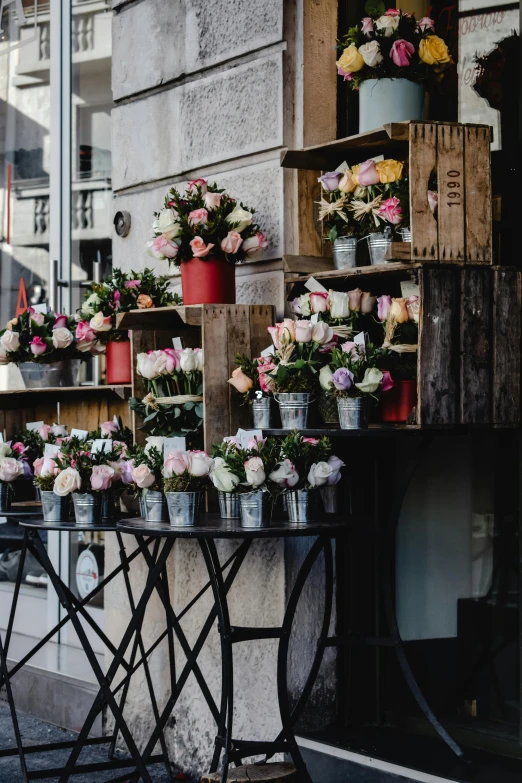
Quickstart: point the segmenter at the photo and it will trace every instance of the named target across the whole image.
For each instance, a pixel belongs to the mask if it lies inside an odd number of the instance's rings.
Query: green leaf
[[[367,0],[365,6],[365,10],[368,15],[373,18],[377,18],[384,15],[386,9],[384,3],[380,0]]]
[[[154,412],[146,417],[143,422],[144,424],[150,421],[151,421],[157,417],[158,413],[159,412],[155,411]]]
[[[329,234],[329,238],[332,244],[335,240],[336,240],[338,235],[337,231],[337,227],[335,225],[330,229]]]
[[[193,403],[195,402],[185,402],[183,406],[186,411],[189,411],[193,409],[195,404]]]
[[[195,412],[198,417],[203,418],[203,403],[197,403],[195,407]]]

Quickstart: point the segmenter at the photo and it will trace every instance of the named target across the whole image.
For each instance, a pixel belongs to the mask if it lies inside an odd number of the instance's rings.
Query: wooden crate
[[[390,124],[376,130],[299,151],[288,150],[283,154],[281,163],[283,167],[323,170],[335,169],[345,160],[350,165],[381,154],[387,157],[395,157],[409,162],[410,204],[412,244],[396,243],[389,256],[396,260],[426,263],[488,265],[493,264],[492,245],[492,214],[490,153],[491,131],[490,126],[454,123],[408,122]],[[428,202],[429,179],[437,174],[438,202],[437,216],[433,215]],[[309,221],[309,210],[302,209],[301,213]],[[299,225],[298,232],[305,231],[305,226]]]
[[[173,308],[133,311],[119,316],[118,328],[131,330],[133,395],[143,399],[146,393],[143,381],[136,371],[136,357],[138,353],[172,346],[173,337],[181,337],[184,347],[202,347],[204,351],[204,448],[209,449],[224,437],[235,432],[240,427],[250,427],[250,414],[247,406],[239,406],[240,397],[227,382],[235,366],[235,356],[238,352],[254,357],[259,355],[271,342],[266,328],[274,323],[275,308],[267,305],[202,305]],[[146,435],[138,429],[140,422],[134,413],[133,418],[133,430],[138,443],[143,443]]]

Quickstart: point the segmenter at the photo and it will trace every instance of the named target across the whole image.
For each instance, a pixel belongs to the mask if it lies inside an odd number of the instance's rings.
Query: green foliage
[[[298,430],[294,430],[285,437],[279,444],[280,452],[280,458],[278,462],[288,458],[292,463],[299,474],[300,480],[296,488],[306,487],[308,474],[312,465],[316,463],[328,460],[332,453],[332,445],[330,439],[325,436],[318,438],[305,438]]]

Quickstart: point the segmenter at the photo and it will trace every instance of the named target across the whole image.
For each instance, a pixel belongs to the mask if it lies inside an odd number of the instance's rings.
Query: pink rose
[[[26,451],[26,447],[20,442],[16,442],[11,444],[11,449],[15,454],[19,455],[23,455]]]
[[[328,292],[323,292],[319,291],[317,292],[311,292],[309,296],[310,307],[313,314],[325,312],[328,310],[328,299],[329,295]]]
[[[38,356],[44,354],[47,350],[47,345],[40,336],[36,336],[31,339],[30,345],[30,349],[33,355]]]
[[[394,225],[398,225],[402,221],[403,215],[400,205],[400,201],[398,197],[391,197],[382,202],[378,211],[378,215]]]
[[[279,338],[279,325],[274,326],[266,328],[272,339],[273,344],[276,350],[279,350],[281,346]]]
[[[395,64],[396,66],[404,67],[409,65],[411,57],[415,50],[414,45],[402,39],[398,39],[393,44],[390,51],[390,56]]]
[[[393,8],[389,8],[385,13],[384,15],[387,16],[399,16],[401,12],[400,11],[400,10]]]
[[[378,298],[378,318],[381,322],[386,320],[391,307],[392,301],[392,297],[388,295],[383,295]]]
[[[43,439],[41,440],[47,441],[50,433],[52,432],[52,426],[45,424],[38,430],[38,432],[39,436]]]
[[[348,296],[349,310],[359,312],[361,308],[362,289],[358,288],[348,292]]]
[[[311,437],[304,437],[303,440],[303,442],[308,443],[315,446],[316,445],[319,443],[319,439]]]
[[[351,73],[348,73],[343,70],[340,66],[338,66],[337,71],[338,75],[340,75],[344,77],[343,81],[349,81],[353,78]]]
[[[221,197],[221,193],[210,192],[204,193],[203,199],[207,210],[212,211],[220,206]]]
[[[180,351],[176,349],[172,348],[163,349],[163,353],[167,355],[166,364],[166,368],[167,374],[172,374],[180,368]]]
[[[42,457],[35,459],[33,463],[33,467],[34,475],[37,476],[41,475],[41,471],[43,467],[44,461],[44,457]]]
[[[191,211],[188,216],[188,222],[192,225],[206,224],[208,221],[208,213],[206,209],[202,208]]]
[[[265,393],[269,393],[271,390],[274,382],[273,378],[266,374],[277,367],[273,362],[269,362],[262,365],[257,368],[259,375],[259,382],[261,390]]]
[[[221,248],[225,253],[230,254],[236,254],[243,241],[242,237],[239,233],[235,231],[230,231],[227,235],[221,242]]]
[[[38,326],[42,326],[44,323],[44,314],[40,313],[34,311],[33,308],[29,308],[30,318],[31,322],[32,322]]]
[[[190,243],[194,257],[198,258],[202,258],[208,255],[210,251],[214,246],[214,244],[210,243],[206,246],[204,241],[200,236],[196,236]]]
[[[374,29],[374,25],[373,20],[371,17],[364,17],[362,20],[362,26],[361,30],[363,34],[371,33]]]
[[[282,323],[277,325],[279,328],[279,341],[281,345],[285,345],[296,341],[296,322],[292,319],[288,318],[284,318]]]
[[[195,179],[188,182],[188,191],[192,191],[198,186],[199,186],[203,195],[207,192],[207,180],[200,178],[199,179]]]
[[[68,323],[68,319],[66,315],[60,314],[56,316],[55,321],[52,328],[55,329],[60,328],[67,327]]]
[[[132,468],[131,474],[133,482],[141,489],[145,489],[151,487],[155,482],[155,475],[145,463]]]
[[[119,426],[113,421],[107,421],[102,423],[101,423],[100,427],[102,439],[104,437],[109,437],[115,432],[119,431]]]
[[[77,325],[75,335],[78,340],[88,341],[92,341],[96,339],[96,334],[90,326],[89,322],[85,321],[80,321]]]
[[[134,280],[126,281],[124,285],[125,288],[131,289],[135,289],[141,286],[141,281],[136,279]]]
[[[312,339],[313,324],[308,320],[301,320],[296,322],[295,323],[295,340],[299,343],[309,343]]]
[[[353,357],[357,357],[357,344],[352,341],[347,341],[342,344],[341,349],[343,352],[353,356]]]
[[[268,246],[268,242],[262,232],[258,232],[252,237],[250,237],[244,240],[243,245],[243,249],[247,257],[251,257],[259,251],[266,248]]]
[[[152,243],[152,247],[155,252],[164,256],[171,259],[176,257],[179,249],[177,244],[173,241],[169,239],[162,235],[160,235],[154,239]]]
[[[373,296],[368,292],[362,292],[361,301],[361,313],[366,314],[371,313],[375,304],[377,300],[377,296]]]
[[[377,184],[380,182],[380,177],[376,167],[376,162],[372,160],[368,160],[360,164],[358,175],[357,176],[358,181],[361,186],[367,186]]]
[[[264,445],[267,439],[259,436],[255,436],[249,439],[247,443],[247,450],[255,450],[259,451]]]
[[[395,383],[391,375],[390,371],[386,370],[383,370],[383,378],[381,382],[381,391],[384,392],[388,391],[395,387]]]
[[[435,30],[435,25],[434,21],[430,18],[426,16],[419,20],[418,24],[418,28],[423,32],[424,32],[429,29]]]
[[[187,471],[188,471],[190,462],[187,452],[179,451],[175,451],[173,452],[169,452],[165,460],[164,465],[165,472],[167,476],[176,475],[181,475]]]
[[[93,465],[92,472],[90,479],[91,486],[93,490],[102,491],[108,490],[112,483],[116,471],[108,465]]]

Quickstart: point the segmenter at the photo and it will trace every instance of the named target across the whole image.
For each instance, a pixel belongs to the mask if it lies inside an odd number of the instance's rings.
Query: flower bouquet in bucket
[[[323,499],[326,511],[334,510],[335,502],[327,488],[336,486],[341,477],[340,471],[345,463],[332,453],[332,444],[328,437],[314,438],[304,437],[296,429],[279,443],[280,457],[275,469],[269,474],[269,480],[278,486],[280,491],[284,493],[290,523],[300,524],[313,521],[317,512],[317,499],[318,491],[325,492]]]
[[[189,182],[185,194],[173,187],[166,196],[163,208],[156,214],[153,225],[154,239],[148,242],[148,251],[153,257],[181,267],[183,299],[185,305],[210,303],[235,304],[235,264],[254,257],[267,247],[267,240],[254,220],[254,209],[246,206],[229,195],[214,183],[210,184],[205,179],[197,179]]]
[[[136,447],[132,463],[132,468],[130,472],[130,477],[136,491],[140,493],[141,516],[150,522],[168,522],[168,513],[164,490],[164,474],[163,437],[149,436],[145,447]]]
[[[24,464],[19,457],[18,453],[8,443],[0,443],[0,511],[4,512],[9,511],[13,492],[13,482],[14,482],[24,477]]]
[[[415,16],[394,8],[386,9],[382,0],[368,0],[365,7],[367,15],[338,41],[340,56],[336,63],[338,72],[352,89],[359,90],[359,133],[379,128],[387,123],[423,119],[425,85],[439,83],[446,69],[452,65],[452,59],[445,41],[436,34],[435,23],[427,16],[417,21]]]
[[[209,475],[214,462],[204,450],[190,450],[186,451],[176,450],[166,453],[164,464],[164,487],[170,521],[171,525],[184,527],[198,525],[204,492],[209,485]]]
[[[252,404],[253,426],[257,429],[266,429],[271,427],[271,404],[274,381],[267,373],[274,369],[275,365],[271,356],[261,357],[252,360],[246,355],[237,353],[236,358],[236,369],[232,372],[232,376],[228,381],[243,398],[243,404]]]

